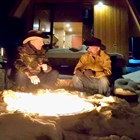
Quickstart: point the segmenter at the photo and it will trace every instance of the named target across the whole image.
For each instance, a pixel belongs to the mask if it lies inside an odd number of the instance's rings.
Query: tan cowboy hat
[[[28,32],[23,42],[23,44],[25,44],[30,41],[38,38],[45,38],[43,39],[48,38],[50,37],[41,31],[39,30],[31,30],[29,31]]]

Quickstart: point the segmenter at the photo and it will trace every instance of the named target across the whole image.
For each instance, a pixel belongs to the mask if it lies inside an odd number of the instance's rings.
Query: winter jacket
[[[94,77],[97,78],[95,77],[99,78],[104,76],[108,76],[112,74],[111,69],[111,63],[110,56],[106,53],[103,51],[101,49],[99,55],[95,56],[97,57],[95,59],[91,54],[87,53],[86,53],[83,55],[81,57],[74,70],[74,75],[76,72],[76,70],[80,70],[83,74],[85,70],[91,70],[95,72],[95,73]]]
[[[18,54],[17,58],[14,63],[14,64],[16,68],[17,69],[21,72],[29,72],[30,75],[36,75],[41,72],[41,67],[39,67],[39,64],[49,64],[48,61],[47,57],[46,56],[46,50],[42,48],[41,50],[38,50],[33,46],[29,43],[28,43],[24,45],[19,47],[18,50]]]

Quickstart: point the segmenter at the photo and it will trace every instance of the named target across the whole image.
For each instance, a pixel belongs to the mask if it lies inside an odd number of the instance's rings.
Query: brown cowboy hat
[[[84,45],[89,46],[99,46],[100,48],[101,44],[101,40],[95,37],[92,37],[88,39],[83,42]]]
[[[88,39],[83,42],[84,45],[88,46],[92,46],[92,47],[96,46],[100,47],[101,50],[106,50],[106,46],[103,44],[102,44],[100,39],[95,37],[92,37]]]
[[[106,50],[106,46],[103,44],[101,44],[100,47],[101,50]]]
[[[23,42],[23,44],[25,44],[29,41],[33,40],[37,38],[45,38],[43,39],[48,38],[50,37],[48,35],[44,35],[46,34],[39,30],[32,30],[28,31],[28,32]]]

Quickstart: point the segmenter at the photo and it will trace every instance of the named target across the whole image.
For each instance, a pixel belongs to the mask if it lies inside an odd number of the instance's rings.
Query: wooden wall
[[[98,9],[96,3],[94,6],[94,36],[100,38],[105,45],[106,45],[108,53],[109,52],[114,52],[123,54],[126,60],[127,61],[128,61],[129,47],[129,37],[128,32],[129,34],[128,27],[128,9],[125,0],[111,0],[107,2],[105,7],[102,11]]]

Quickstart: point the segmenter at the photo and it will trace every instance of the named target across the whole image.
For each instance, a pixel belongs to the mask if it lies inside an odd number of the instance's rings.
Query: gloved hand
[[[33,75],[29,72],[25,72],[25,73],[29,79],[30,79],[32,84],[39,84],[40,83],[40,79],[37,77],[39,76]]]
[[[85,71],[84,74],[86,77],[95,76],[95,71],[89,70],[91,69],[89,69]]]
[[[77,68],[75,75],[79,77],[83,76],[83,73],[78,69]]]
[[[30,76],[29,79],[30,79],[32,84],[39,84],[40,82],[40,78],[39,80],[38,76],[34,75],[36,76]]]

